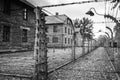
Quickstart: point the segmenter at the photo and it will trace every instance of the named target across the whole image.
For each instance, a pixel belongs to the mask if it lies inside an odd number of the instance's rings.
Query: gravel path
[[[108,60],[108,57],[105,50],[103,50],[105,49],[101,47],[99,48],[90,54],[85,57],[78,60],[74,63],[68,65],[63,68],[56,71],[55,71],[49,75],[49,79],[52,80],[118,80],[115,78],[117,78],[115,74],[114,72],[113,74],[113,69],[111,65],[110,60]]]

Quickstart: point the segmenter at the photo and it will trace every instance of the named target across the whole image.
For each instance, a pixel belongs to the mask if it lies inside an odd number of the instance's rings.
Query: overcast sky
[[[101,22],[105,21],[104,17],[99,15],[95,14],[95,16],[92,16],[92,17],[88,15],[84,14],[88,11],[89,11],[90,8],[93,7],[95,8],[97,13],[102,14],[106,13],[105,12],[105,2],[99,2],[95,3],[95,2],[93,3],[78,4],[77,4],[66,6],[57,7],[45,8],[44,9],[48,11],[54,15],[57,11],[59,14],[65,14],[73,20],[77,18],[82,19],[83,17],[87,17],[91,19],[95,22]],[[65,3],[78,2],[85,1],[89,1],[87,0],[27,0],[36,6],[42,6],[56,4]],[[101,24],[96,23],[95,25],[94,23],[94,30],[93,30],[94,32],[97,36],[101,34],[102,33],[95,33],[98,32],[100,30],[106,31],[105,24],[101,23]],[[93,12],[95,11],[93,10],[92,10]]]

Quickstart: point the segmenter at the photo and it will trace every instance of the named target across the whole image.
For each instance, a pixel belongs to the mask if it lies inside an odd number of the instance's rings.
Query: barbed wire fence
[[[64,47],[63,45],[60,47],[58,47],[54,45],[50,47],[46,47],[46,36],[44,35],[43,37],[41,33],[45,34],[47,32],[44,31],[46,30],[41,27],[45,25],[41,25],[39,22],[39,19],[35,19],[37,20],[35,21],[39,23],[36,23],[37,28],[37,32],[39,32],[39,28],[38,28],[40,25],[41,29],[43,29],[44,32],[40,31],[40,33],[39,33],[44,39],[44,41],[42,41],[42,37],[41,39],[37,34],[36,32],[36,36],[37,40],[35,43],[36,43],[36,47],[39,47],[34,49],[36,49],[35,52],[36,52],[35,54],[37,58],[36,61],[36,62],[35,66],[36,65],[35,69],[36,67],[36,72],[34,74],[36,80],[38,80],[38,75],[41,79],[42,80],[46,80],[48,75],[48,73],[52,72],[56,69],[55,68],[64,64],[65,65],[64,63],[68,63],[73,60],[74,60],[73,57],[75,57],[75,59],[81,56],[82,56],[81,53],[81,47],[85,47],[85,49],[85,53],[89,52],[87,51],[88,49],[86,47],[89,47],[85,45],[87,44],[84,45],[86,46],[76,46],[72,38],[71,41],[71,45],[67,47]],[[69,3],[63,4],[51,5],[39,7],[41,8],[62,6],[77,4],[81,4],[86,3],[97,2],[95,1],[85,1],[81,2],[79,2]],[[28,77],[24,76],[11,75],[12,77],[16,77],[12,79],[20,78],[18,79],[23,80],[21,79],[25,80],[24,78],[32,80],[33,77],[29,76],[31,77],[27,76]],[[91,49],[91,51],[96,48],[94,47],[97,46],[99,47],[99,44],[91,44],[90,46],[95,48]],[[39,58],[38,60],[39,56],[41,61],[43,61],[41,60],[45,57],[44,61],[46,62],[41,62],[40,61],[40,64],[39,63]],[[86,70],[84,71],[89,71],[96,72],[98,71]],[[43,66],[41,66],[42,68],[43,69],[39,69],[39,68],[41,64]],[[8,74],[4,74],[5,77],[5,75],[7,76],[11,76]],[[43,55],[39,54],[42,53],[42,51],[44,52]],[[6,79],[10,80],[13,78],[8,78]],[[103,22],[95,22],[98,23],[105,23]],[[106,72],[109,73],[116,73],[114,72]],[[47,10],[43,9],[41,10],[45,11]],[[41,58],[40,55],[43,56],[43,58]],[[61,57],[61,56],[62,53],[62,56],[65,56],[63,57]],[[44,44],[41,46],[39,45]],[[40,16],[39,18],[41,19]],[[41,49],[41,52],[38,51],[40,51]],[[72,51],[74,50],[75,52]],[[85,70],[80,70],[83,71]],[[54,36],[53,34],[52,36]],[[39,41],[40,39],[40,43]],[[44,42],[45,40],[45,44]],[[93,43],[95,43],[94,41]],[[44,51],[45,49],[45,53]],[[47,51],[48,49],[48,53]],[[44,68],[45,66],[45,70]],[[58,67],[57,69],[59,69]]]

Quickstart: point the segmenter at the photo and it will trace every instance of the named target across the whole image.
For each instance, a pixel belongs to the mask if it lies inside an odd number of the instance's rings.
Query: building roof
[[[74,28],[75,30],[75,32],[80,32],[80,28]]]
[[[29,6],[33,8],[35,8],[35,6],[26,0],[18,0]]]
[[[34,9],[36,7],[34,5],[26,0],[18,0],[21,2],[30,7]],[[45,15],[45,16],[49,16],[48,15],[46,12],[42,11]]]
[[[65,15],[55,15],[51,16],[47,16],[45,17],[46,23],[47,24],[63,24],[68,17]]]

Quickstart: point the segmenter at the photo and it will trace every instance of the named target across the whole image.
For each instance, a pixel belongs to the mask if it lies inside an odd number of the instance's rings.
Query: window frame
[[[48,44],[50,40],[49,41],[49,37],[46,38],[47,42]]]
[[[23,11],[23,20],[27,20],[28,18],[28,9],[26,7]]]
[[[65,27],[65,33],[67,33],[67,27]]]
[[[67,38],[65,36],[65,44],[67,44]]]
[[[68,27],[68,34],[70,34],[70,29]]]
[[[58,27],[59,26],[55,25],[53,27],[53,32],[58,32]]]
[[[71,45],[72,43],[72,38],[71,40]]]
[[[22,29],[22,42],[28,42],[28,30],[26,29]]]
[[[5,42],[9,42],[10,40],[10,29],[11,31],[10,26],[4,25],[3,28],[3,34],[2,32],[3,36],[2,39],[3,37],[2,41]]]
[[[52,39],[52,43],[58,43],[59,41],[58,42],[58,37],[53,37]]]
[[[68,38],[68,44],[70,44],[70,38]]]

